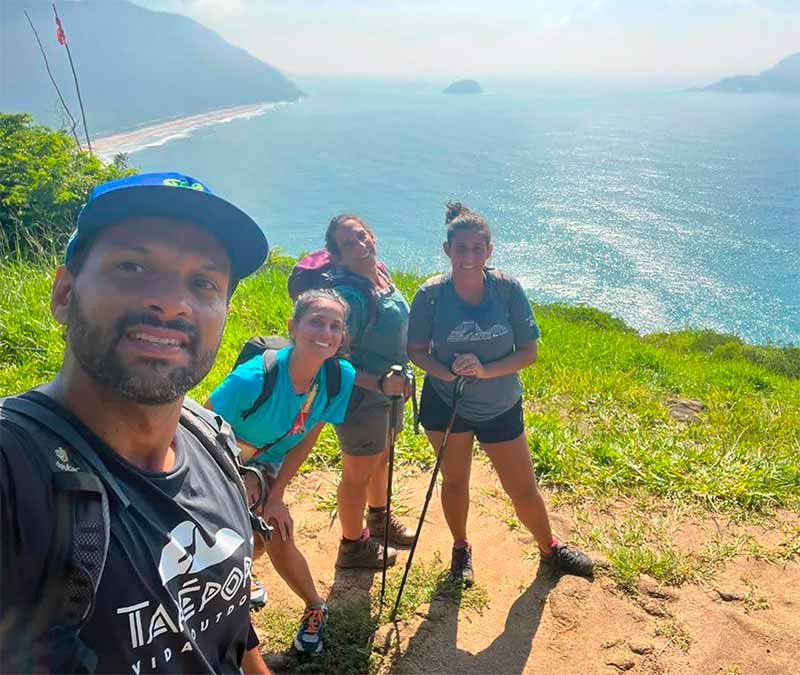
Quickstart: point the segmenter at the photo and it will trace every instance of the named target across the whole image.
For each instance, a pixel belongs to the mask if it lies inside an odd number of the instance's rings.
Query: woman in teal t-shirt
[[[312,290],[302,294],[295,304],[288,328],[293,344],[276,352],[276,375],[274,387],[268,399],[252,413],[243,415],[260,395],[264,381],[263,360],[261,354],[240,365],[211,393],[207,406],[225,418],[232,427],[242,450],[242,459],[261,471],[268,488],[268,494],[259,514],[277,530],[266,548],[276,571],[307,605],[293,643],[299,651],[318,653],[322,650],[322,629],[327,617],[327,607],[317,591],[307,563],[295,543],[291,516],[283,499],[285,489],[311,451],[325,422],[337,424],[344,420],[355,379],[355,369],[345,359],[337,359],[340,372],[340,386],[337,394],[328,401],[325,361],[340,354],[347,343],[347,305],[334,290]]]

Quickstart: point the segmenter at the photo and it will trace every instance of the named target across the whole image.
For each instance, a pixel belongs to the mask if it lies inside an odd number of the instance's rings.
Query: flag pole
[[[57,26],[57,31],[58,41],[62,43],[66,49],[70,66],[72,72],[81,113],[83,125],[89,152],[93,154],[91,143],[87,126],[85,112],[80,91],[78,80],[70,50],[63,28],[61,21],[56,9],[55,3],[51,3],[54,12]]]
[[[78,148],[82,150],[81,144],[77,135],[76,128],[77,123],[70,111],[56,82],[50,68],[46,53],[33,23],[27,11],[23,10],[34,34],[42,55],[46,68],[47,73],[59,97],[61,104],[71,123],[71,131]]]

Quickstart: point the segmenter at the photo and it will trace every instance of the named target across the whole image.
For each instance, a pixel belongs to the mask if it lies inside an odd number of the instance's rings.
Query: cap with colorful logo
[[[163,217],[194,223],[209,231],[226,249],[230,258],[233,280],[239,280],[257,270],[265,261],[269,248],[265,233],[253,219],[236,206],[214,194],[208,186],[193,177],[173,172],[137,174],[97,185],[91,192],[76,221],[76,228],[67,245],[65,261],[69,260],[82,242],[88,240],[99,230],[132,217]]]

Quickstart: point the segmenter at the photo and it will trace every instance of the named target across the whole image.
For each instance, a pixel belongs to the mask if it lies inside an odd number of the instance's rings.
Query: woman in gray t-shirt
[[[408,357],[426,372],[420,404],[420,420],[433,447],[439,449],[453,411],[455,378],[465,377],[465,384],[442,461],[442,507],[454,540],[450,574],[468,586],[473,582],[472,553],[466,530],[469,505],[469,484],[473,442],[476,438],[492,462],[521,522],[532,532],[540,549],[541,563],[554,573],[592,577],[593,563],[583,552],[560,543],[552,534],[546,508],[537,484],[524,430],[519,370],[536,361],[539,332],[528,300],[517,280],[484,266],[492,253],[491,234],[485,219],[458,203],[449,203],[446,212],[447,240],[442,247],[451,262],[451,273],[427,279],[415,295],[411,309],[408,332]]]

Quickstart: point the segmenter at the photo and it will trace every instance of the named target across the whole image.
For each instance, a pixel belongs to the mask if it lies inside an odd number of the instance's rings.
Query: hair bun
[[[446,206],[446,210],[445,223],[448,224],[460,215],[468,212],[469,210],[460,203],[462,202],[448,202]]]

